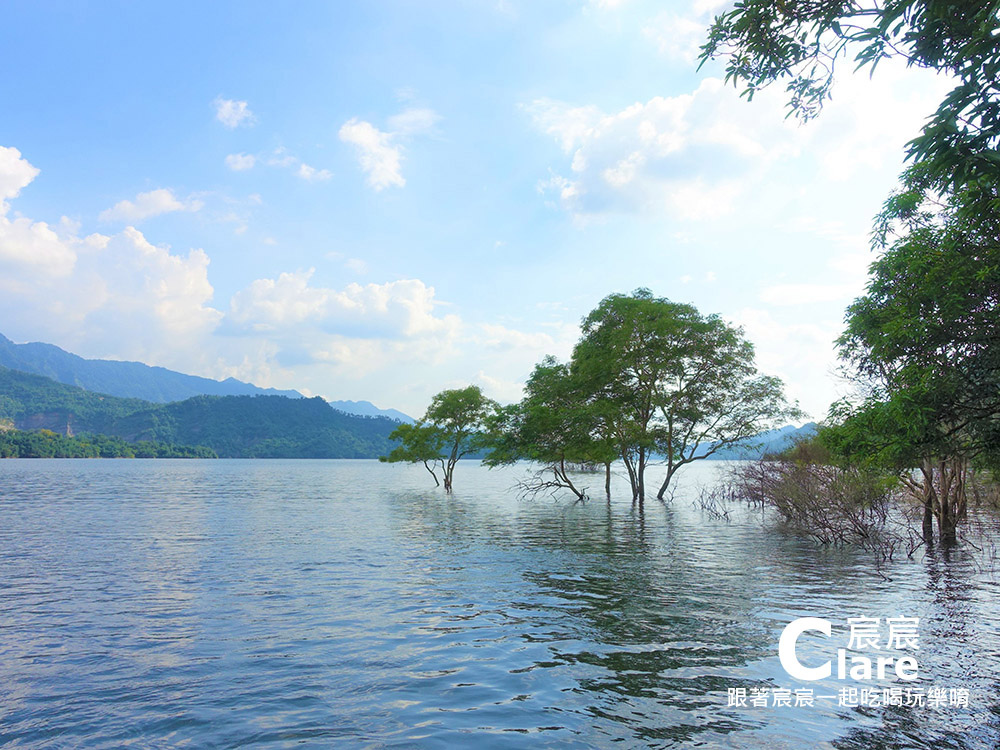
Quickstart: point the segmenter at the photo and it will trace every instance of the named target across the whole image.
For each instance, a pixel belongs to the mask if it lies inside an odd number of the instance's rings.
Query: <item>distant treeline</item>
[[[216,452],[206,446],[192,446],[143,441],[130,443],[118,437],[103,435],[84,435],[68,437],[46,429],[36,431],[11,430],[0,432],[0,458],[218,458]]]

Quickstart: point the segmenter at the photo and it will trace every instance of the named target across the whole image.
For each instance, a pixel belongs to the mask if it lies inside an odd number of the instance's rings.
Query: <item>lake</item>
[[[634,509],[620,480],[611,504],[600,497],[604,476],[593,477],[594,500],[575,504],[568,498],[519,500],[512,486],[524,469],[488,470],[470,461],[459,465],[451,498],[435,488],[424,468],[363,461],[8,460],[0,461],[0,747],[25,747],[373,747],[996,748],[1000,743],[1000,579],[986,554],[967,549],[894,561],[877,571],[870,554],[824,548],[775,527],[757,512],[737,507],[728,521],[713,517],[692,502],[700,486],[711,484],[724,461],[689,466],[672,501]],[[919,688],[952,690],[948,705],[852,706],[821,696],[811,705],[728,705],[739,692],[814,689],[816,697],[867,684],[831,677],[812,684],[793,680],[778,661],[778,640],[786,623],[807,616],[829,619],[837,637],[804,634],[797,655],[812,667],[834,656],[850,617],[919,617]]]

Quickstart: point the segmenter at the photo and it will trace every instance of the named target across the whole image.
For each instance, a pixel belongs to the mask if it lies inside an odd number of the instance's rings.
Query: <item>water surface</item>
[[[720,463],[691,466],[671,504],[650,503],[640,514],[620,491],[615,501],[518,500],[511,488],[522,468],[491,472],[471,462],[459,465],[453,497],[434,489],[424,469],[365,461],[0,460],[0,747],[410,747],[993,748],[1000,744],[1000,600],[996,575],[966,552],[898,561],[877,572],[864,552],[825,549],[766,525],[755,513],[736,512],[729,522],[713,518],[691,502],[699,485],[710,482]],[[969,708],[850,708],[820,700],[812,707],[728,707],[730,687],[798,687],[777,662],[777,640],[784,625],[798,616],[827,617],[837,624],[857,615],[921,617],[920,685],[968,688]],[[802,661],[821,662],[828,643],[804,638]],[[842,684],[830,679],[817,692],[835,692]]]

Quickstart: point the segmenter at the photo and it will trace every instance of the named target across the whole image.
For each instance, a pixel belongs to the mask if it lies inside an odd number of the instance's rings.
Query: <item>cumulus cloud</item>
[[[203,206],[203,202],[196,200],[180,201],[171,190],[162,188],[147,192],[138,194],[134,201],[126,199],[121,201],[111,208],[100,213],[99,220],[107,222],[113,221],[132,222],[138,222],[148,218],[172,212],[185,211],[193,212],[200,210]]]
[[[439,314],[434,289],[417,279],[363,285],[355,283],[336,289],[312,283],[313,270],[282,273],[275,278],[258,279],[232,297],[222,330],[240,342],[266,341],[268,364],[296,372],[296,383],[317,383],[324,394],[344,394],[340,387],[347,383],[356,397],[371,397],[374,379],[380,379],[382,388],[395,392],[432,387],[419,381],[418,368],[435,368],[456,361],[456,346],[461,338],[462,323],[456,314]],[[406,368],[409,385],[400,384],[399,368]],[[336,392],[328,391],[332,382],[338,383]],[[430,378],[440,388],[440,376]]]
[[[950,84],[942,76],[916,74],[897,61],[887,61],[873,79],[861,75],[844,77],[835,87],[833,100],[826,105],[823,116],[805,126],[785,116],[785,93],[779,85],[758,93],[751,105],[718,79],[707,78],[691,93],[639,101],[617,112],[542,97],[522,106],[537,129],[554,139],[564,151],[566,162],[538,184],[540,191],[579,218],[612,213],[659,212],[665,210],[691,220],[714,218],[734,208],[740,200],[759,194],[780,163],[799,156],[797,180],[849,180],[863,171],[894,169],[901,161],[903,143],[918,132],[925,116],[932,111]]]
[[[475,378],[475,383],[480,385],[485,395],[501,403],[513,403],[521,400],[524,394],[524,383],[492,376],[480,369]]]
[[[227,155],[225,159],[226,166],[233,171],[244,171],[254,168],[257,159],[255,155],[239,153]]]
[[[312,286],[309,281],[315,272],[311,270],[281,273],[277,279],[258,279],[233,297],[227,318],[232,322],[250,330],[271,331],[308,323],[328,332],[350,337],[407,338],[453,333],[460,323],[455,315],[436,316],[435,289],[416,279],[361,285],[353,283],[341,290]]]
[[[543,192],[555,194],[560,204],[577,215],[668,209],[689,219],[722,213],[739,195],[738,178],[795,148],[794,139],[788,136],[789,125],[749,116],[742,102],[717,79],[706,79],[693,93],[670,97],[657,97],[609,114],[593,106],[576,106],[549,99],[539,99],[524,107],[539,129],[557,140],[570,160],[570,174],[554,174],[540,186]]]
[[[246,101],[227,99],[218,96],[213,103],[216,110],[216,119],[228,128],[234,129],[242,125],[249,125],[254,123],[256,118],[250,109]]]
[[[168,366],[191,361],[192,355],[220,321],[223,314],[209,305],[214,292],[207,276],[208,255],[198,248],[185,255],[173,254],[168,247],[153,245],[133,226],[113,236],[95,235],[84,237],[56,232],[42,222],[35,222],[36,236],[28,239],[0,237],[0,247],[26,249],[22,242],[32,242],[26,248],[46,253],[46,262],[11,263],[9,257],[0,257],[0,267],[5,268],[0,281],[0,314],[9,320],[32,321],[32,334],[40,339],[72,342],[83,351],[114,358],[138,359]]]
[[[18,196],[21,190],[33,181],[40,171],[23,158],[19,150],[12,147],[0,147],[0,215],[5,214],[8,209],[7,200]]]
[[[400,170],[404,153],[399,139],[431,131],[440,119],[439,115],[431,109],[413,107],[388,118],[389,131],[383,131],[367,121],[357,118],[353,118],[344,123],[338,132],[340,140],[354,146],[360,166],[367,176],[367,184],[378,192],[388,187],[404,187],[406,182]]]
[[[7,276],[8,288],[24,283],[26,289],[30,289],[30,282],[25,274],[40,274],[51,277],[65,276],[71,273],[76,261],[76,247],[89,241],[75,237],[72,224],[66,221],[59,226],[54,227],[45,222],[37,222],[25,217],[8,218],[9,205],[6,200],[16,198],[22,189],[33,181],[40,171],[26,160],[16,148],[0,146],[0,271]]]
[[[311,272],[290,273],[255,281],[232,298],[225,313],[214,306],[209,254],[198,248],[180,252],[156,242],[131,225],[116,233],[83,235],[80,225],[66,219],[51,224],[18,215],[10,216],[5,202],[0,213],[0,320],[7,321],[3,332],[17,340],[46,340],[88,357],[136,360],[211,377],[236,377],[266,386],[292,387],[338,398],[368,398],[380,391],[395,405],[418,412],[441,383],[440,368],[462,361],[457,349],[464,342],[460,317],[444,313],[432,287],[417,279],[331,288],[313,282]],[[40,173],[13,148],[0,150],[0,197],[11,200]],[[359,273],[365,269],[361,259],[347,257],[345,264]],[[406,367],[408,378],[399,379],[400,367]]]
[[[30,337],[69,344],[98,356],[139,359],[169,365],[182,359],[181,351],[196,346],[218,323],[223,314],[210,306],[213,290],[207,276],[208,256],[201,250],[192,250],[186,255],[175,255],[168,247],[151,244],[140,231],[130,226],[116,235],[81,235],[79,225],[65,218],[55,224],[23,217],[8,218],[6,204],[0,204],[0,319],[8,321],[5,333],[14,335],[30,321]],[[14,198],[39,172],[14,149],[0,147],[0,199]],[[147,206],[142,199],[132,206]]]
[[[0,215],[0,269],[11,275],[11,280],[17,279],[20,272],[32,272],[51,277],[66,276],[72,273],[77,257],[77,247],[86,240],[72,236],[65,236],[45,222],[36,222],[24,217],[11,220],[4,215]]]

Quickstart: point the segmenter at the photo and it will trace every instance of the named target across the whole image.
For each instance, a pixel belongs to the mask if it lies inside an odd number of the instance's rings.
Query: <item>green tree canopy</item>
[[[841,424],[839,450],[876,460],[907,475],[909,468],[920,467],[925,478],[919,492],[925,499],[925,512],[937,514],[942,538],[951,538],[964,513],[964,474],[970,462],[1000,464],[1000,340],[996,331],[1000,313],[1000,221],[995,213],[969,210],[982,196],[978,186],[941,195],[934,190],[921,169],[915,169],[906,176],[903,190],[889,199],[877,223],[877,241],[888,249],[872,264],[867,292],[847,309],[847,328],[839,341],[842,357],[851,364],[866,392],[863,402],[836,415]]]
[[[558,363],[553,357],[546,357],[535,369],[527,381],[523,401],[498,411],[498,419],[491,432],[495,437],[486,463],[493,466],[509,464],[519,460],[527,460],[541,464],[542,468],[533,478],[522,483],[522,489],[529,493],[561,488],[568,489],[581,499],[585,496],[585,489],[576,486],[570,471],[575,464],[610,464],[616,456],[613,446],[602,436],[600,415],[568,365]]]
[[[573,353],[572,369],[590,395],[593,410],[603,422],[603,434],[611,439],[628,472],[634,498],[641,502],[645,496],[645,471],[651,460],[663,455],[667,470],[657,495],[662,498],[678,469],[799,415],[797,409],[787,405],[780,380],[757,373],[752,344],[745,340],[741,329],[729,326],[717,315],[702,316],[693,306],[654,297],[650,291],[642,288],[631,295],[614,294],[606,298],[583,322],[581,339]]]
[[[469,386],[463,389],[446,390],[435,395],[423,418],[414,425],[401,424],[388,437],[401,443],[387,455],[380,457],[380,461],[422,463],[431,474],[437,485],[443,482],[446,492],[452,492],[454,470],[458,461],[464,456],[482,449],[490,443],[485,432],[490,417],[497,408],[497,404],[484,396],[478,386]],[[442,471],[442,479],[438,480],[436,470]]]

